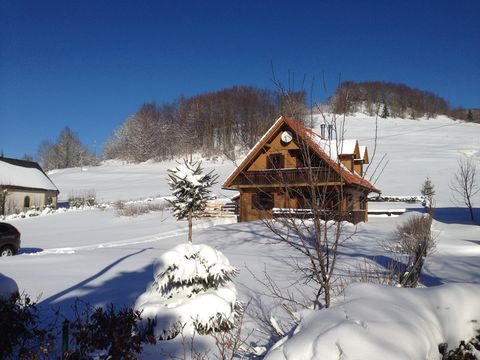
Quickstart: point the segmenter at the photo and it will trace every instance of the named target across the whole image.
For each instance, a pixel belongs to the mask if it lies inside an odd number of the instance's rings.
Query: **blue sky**
[[[43,139],[55,140],[61,129],[68,125],[76,131],[85,145],[98,151],[111,132],[145,101],[167,102],[183,95],[187,96],[237,85],[250,85],[273,88],[271,69],[273,63],[277,77],[286,83],[288,71],[295,74],[296,88],[300,88],[300,79],[307,75],[309,89],[314,78],[313,98],[324,101],[337,86],[339,80],[378,80],[404,83],[411,86],[432,91],[446,98],[453,106],[480,107],[480,1],[391,1],[387,0],[341,1],[329,0],[307,1],[114,1],[94,0],[72,1],[0,0],[0,149],[8,157],[20,157],[24,154],[35,154],[37,146]],[[327,92],[321,83],[324,76]]]

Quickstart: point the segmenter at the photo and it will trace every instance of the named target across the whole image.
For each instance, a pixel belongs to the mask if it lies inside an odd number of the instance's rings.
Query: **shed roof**
[[[7,186],[27,188],[58,191],[58,189],[43,170],[38,163],[34,162],[10,158],[0,157],[0,186]]]

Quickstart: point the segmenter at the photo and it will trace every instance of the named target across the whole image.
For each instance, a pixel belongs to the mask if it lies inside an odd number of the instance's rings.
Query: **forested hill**
[[[378,114],[383,117],[417,118],[425,116],[428,117],[433,117],[437,115],[446,115],[458,119],[473,121],[477,118],[475,111],[451,107],[447,100],[429,91],[421,90],[402,84],[387,82],[373,81],[361,82],[345,81],[339,86],[331,97],[329,102],[333,111],[338,114],[351,113],[359,111],[371,115]]]
[[[119,126],[105,143],[102,158],[107,159],[120,159],[135,162],[142,162],[150,159],[163,160],[187,156],[193,153],[201,153],[208,156],[222,154],[232,158],[240,152],[251,148],[280,115],[285,115],[301,122],[305,121],[310,113],[305,92],[286,92],[243,86],[238,86],[230,88],[186,98],[180,98],[173,102],[160,105],[154,102],[145,103]],[[393,117],[414,118],[425,116],[430,117],[440,114],[446,114],[454,118],[480,122],[479,113],[474,110],[452,109],[446,100],[430,92],[411,88],[405,85],[381,82],[344,82],[338,87],[328,103],[317,107],[329,112],[344,113],[363,112],[369,115],[378,115],[385,118]],[[44,141],[40,144],[37,158],[46,170],[67,167],[98,164],[98,159],[82,145],[77,134],[67,127],[60,135],[56,143]]]

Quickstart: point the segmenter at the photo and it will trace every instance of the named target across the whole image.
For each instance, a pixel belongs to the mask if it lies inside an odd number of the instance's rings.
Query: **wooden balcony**
[[[306,184],[310,184],[312,180],[315,184],[328,184],[340,182],[340,176],[332,170],[328,168],[296,168],[294,169],[278,169],[254,171],[245,171],[239,174],[237,178],[234,180],[233,185],[242,186],[281,186]]]
[[[318,216],[324,220],[346,221],[355,224],[365,221],[365,210],[352,210],[345,212],[338,212],[331,210],[326,210],[318,212]],[[283,218],[281,217],[293,218],[310,219],[313,217],[313,213],[311,209],[302,209],[280,208],[274,208],[272,212],[273,218]]]

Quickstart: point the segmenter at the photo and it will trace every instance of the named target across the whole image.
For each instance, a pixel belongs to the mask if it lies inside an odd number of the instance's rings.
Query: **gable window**
[[[264,192],[258,192],[260,193],[256,193],[252,194],[252,207],[253,209],[262,210],[270,210],[272,209],[274,205],[274,201],[273,194]]]
[[[29,208],[30,206],[30,198],[29,196],[25,196],[24,201],[24,208]]]
[[[270,169],[279,169],[284,168],[284,157],[282,154],[278,153],[274,154],[272,154],[268,156],[267,161],[267,168]]]

